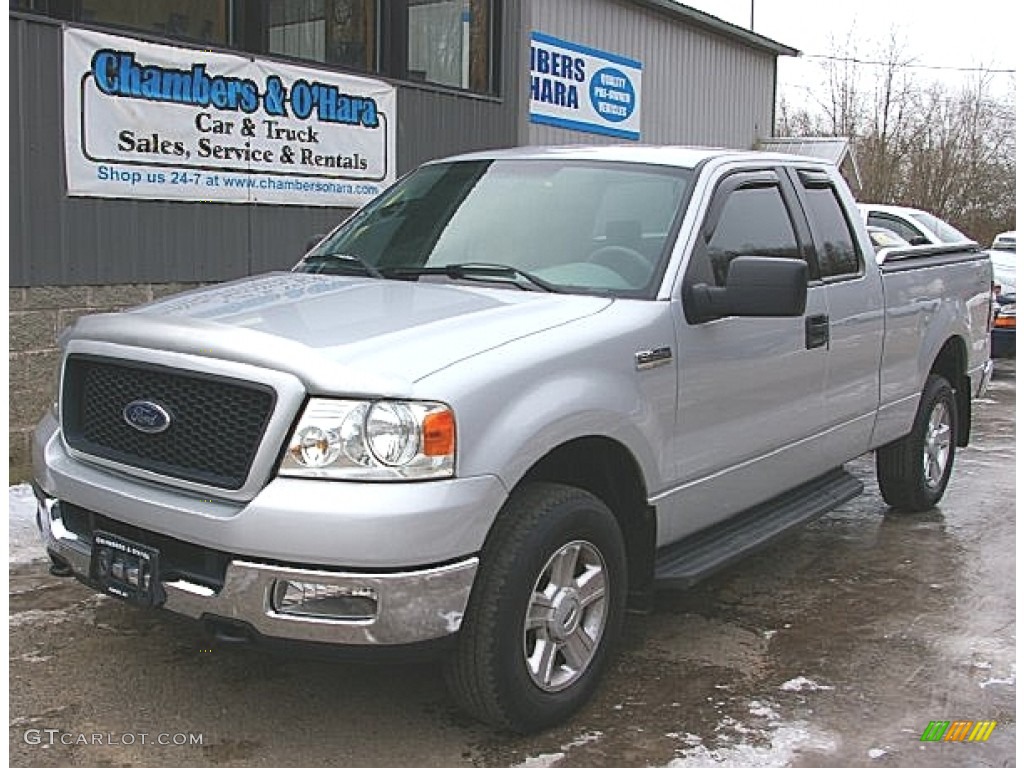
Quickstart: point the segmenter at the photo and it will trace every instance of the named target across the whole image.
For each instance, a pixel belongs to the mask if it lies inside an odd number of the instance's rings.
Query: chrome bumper
[[[161,582],[166,594],[165,609],[194,618],[217,617],[248,623],[264,637],[349,645],[397,645],[437,639],[459,630],[479,561],[475,556],[450,565],[397,573],[367,573],[327,571],[264,564],[233,559],[227,567],[223,586],[218,592],[205,585],[180,580]],[[275,610],[273,596],[278,582],[295,581],[348,589],[358,594],[374,593],[377,605],[372,615],[358,619],[286,614]],[[43,494],[38,500],[37,522],[49,552],[70,566],[77,576],[88,578],[92,544],[65,527],[59,501]]]

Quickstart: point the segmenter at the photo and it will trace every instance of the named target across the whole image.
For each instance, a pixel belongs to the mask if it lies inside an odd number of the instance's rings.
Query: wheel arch
[[[964,339],[959,336],[951,336],[943,345],[932,364],[928,374],[940,375],[948,381],[953,389],[956,402],[956,414],[957,420],[956,441],[957,447],[964,447],[969,443],[972,421],[971,394],[971,383],[967,371],[968,352]]]
[[[519,485],[535,482],[552,482],[573,486],[592,493],[610,509],[620,527],[626,551],[628,578],[628,606],[630,610],[645,611],[649,609],[652,595],[654,555],[656,539],[656,517],[654,507],[648,504],[646,484],[639,464],[627,446],[605,435],[574,438],[554,448],[534,463],[521,479]]]

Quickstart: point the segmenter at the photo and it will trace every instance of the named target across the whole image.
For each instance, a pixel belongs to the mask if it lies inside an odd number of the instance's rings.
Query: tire
[[[593,694],[621,632],[627,591],[626,557],[621,531],[611,511],[596,497],[580,489],[551,483],[532,483],[514,491],[500,513],[484,546],[480,567],[462,623],[455,653],[446,662],[445,677],[451,695],[467,713],[496,727],[522,733],[534,732],[559,724],[580,709]]]
[[[892,507],[900,511],[919,512],[933,508],[941,499],[948,483],[954,461],[957,438],[957,412],[955,395],[949,382],[941,376],[929,375],[925,385],[911,432],[902,438],[878,449],[876,453],[876,474],[883,499]]]

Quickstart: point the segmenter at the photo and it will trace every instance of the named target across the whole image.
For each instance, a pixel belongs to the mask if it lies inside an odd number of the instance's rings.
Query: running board
[[[864,487],[862,482],[840,468],[680,541],[658,550],[655,565],[655,586],[661,588],[686,589],[720,569],[745,556],[753,550],[764,546],[796,526],[809,522],[860,495]]]

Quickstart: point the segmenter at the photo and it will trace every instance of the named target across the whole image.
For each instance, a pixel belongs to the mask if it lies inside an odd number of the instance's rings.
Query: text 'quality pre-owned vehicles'
[[[852,498],[863,489],[842,464],[874,449],[882,494],[893,507],[921,511],[939,502],[971,426],[971,400],[988,382],[991,264],[971,245],[888,250],[876,257],[849,192],[832,164],[784,155],[640,146],[593,148],[529,148],[463,156],[424,165],[358,212],[311,250],[293,272],[263,275],[162,300],[122,314],[84,317],[64,336],[60,406],[37,427],[34,452],[39,521],[56,568],[123,600],[194,616],[227,640],[307,642],[366,652],[438,650],[452,694],[470,713],[500,727],[529,732],[564,720],[587,701],[607,665],[628,608],[646,609],[655,584],[685,586],[780,533]]]

